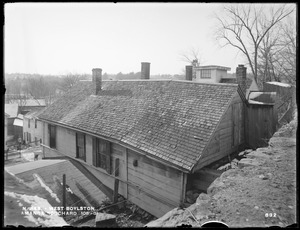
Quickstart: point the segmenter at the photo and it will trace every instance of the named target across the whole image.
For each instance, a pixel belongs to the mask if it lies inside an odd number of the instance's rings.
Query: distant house
[[[6,129],[5,136],[5,140],[7,141],[11,141],[15,140],[19,137],[22,137],[22,129],[23,125],[22,122],[22,117],[20,116],[18,117],[19,112],[19,108],[18,104],[5,104],[5,122],[7,130]]]
[[[44,157],[67,156],[78,162],[110,189],[114,189],[116,179],[120,182],[118,192],[123,196],[150,213],[158,217],[186,202],[186,192],[192,188],[194,175],[206,166],[220,159],[245,148],[247,144],[246,137],[246,108],[248,104],[245,98],[245,93],[238,84],[201,83],[190,81],[151,80],[148,73],[142,76],[143,80],[109,81],[101,81],[101,69],[93,69],[93,81],[80,81],[73,88],[52,104],[39,115],[40,120],[44,122],[44,138],[43,151]],[[244,67],[238,67],[243,70],[237,73],[246,74]]]
[[[239,84],[239,79],[236,78],[228,75],[227,72],[231,70],[231,68],[222,66],[214,65],[206,65],[208,66],[203,66],[195,67],[189,66],[194,69],[192,70],[195,72],[194,77],[188,76],[188,74],[192,74],[192,72],[187,71],[186,81],[187,80],[191,79],[194,81],[204,83],[220,83],[235,84]],[[250,91],[258,91],[259,89],[257,83],[253,79],[249,78],[245,75],[246,79],[245,78],[246,88],[246,99]]]
[[[13,122],[14,127],[15,137],[18,138],[22,138],[23,134],[23,116],[22,114],[18,114],[18,115],[14,120],[14,124]]]
[[[14,103],[18,104],[20,109],[20,113],[24,115],[29,112],[33,110],[35,110],[43,108],[46,106],[45,99],[16,99],[14,100],[10,100]]]
[[[38,116],[42,111],[43,113],[44,108],[40,109],[31,111],[24,115],[23,137],[23,138],[27,144],[32,144],[39,145],[43,140],[43,125],[42,121],[39,120]]]
[[[227,71],[229,71],[232,69],[228,67],[219,66],[215,65],[206,65],[208,66],[203,66],[195,67],[194,70],[196,74],[195,75],[194,81],[205,83],[218,83],[222,80],[221,79],[227,78]]]

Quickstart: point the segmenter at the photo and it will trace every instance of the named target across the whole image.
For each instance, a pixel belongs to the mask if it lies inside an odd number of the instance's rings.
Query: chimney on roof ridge
[[[141,65],[141,79],[150,79],[150,63],[148,62],[142,62]]]
[[[247,68],[243,65],[239,64],[237,68],[236,69],[236,77],[238,85],[240,86],[244,94],[246,95],[247,85],[246,87],[246,82]]]
[[[102,81],[102,69],[100,68],[95,68],[93,69],[92,70],[92,81],[94,85],[95,89],[94,87],[95,91],[94,89],[94,93],[96,96],[101,89]]]
[[[186,68],[186,80],[188,81],[192,81],[193,75],[193,66],[191,65],[187,65]]]

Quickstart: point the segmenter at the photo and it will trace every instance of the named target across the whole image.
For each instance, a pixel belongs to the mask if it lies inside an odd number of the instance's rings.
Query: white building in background
[[[44,109],[34,110],[24,115],[23,126],[23,140],[24,138],[26,144],[29,144],[34,145],[32,144],[38,145],[41,143],[43,143],[43,122],[38,119],[38,115],[45,109],[43,108]]]
[[[224,79],[228,78],[227,75],[227,71],[230,71],[231,69],[232,68],[221,66],[213,65],[209,65],[207,66],[203,66],[195,67],[195,78],[192,80],[194,81],[206,83],[220,83],[221,81],[221,79]]]

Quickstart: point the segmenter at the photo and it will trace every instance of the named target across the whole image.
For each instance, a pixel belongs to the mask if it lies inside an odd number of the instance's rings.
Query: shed
[[[276,92],[249,92],[249,99],[247,103],[246,112],[246,138],[247,146],[253,149],[260,147],[268,146],[268,142],[269,140],[277,130],[278,118],[277,111],[276,107],[274,107],[276,99]]]

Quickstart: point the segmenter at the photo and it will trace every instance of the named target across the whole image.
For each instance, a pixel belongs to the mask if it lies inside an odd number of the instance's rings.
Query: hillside
[[[184,225],[200,226],[209,221],[220,221],[227,224],[230,227],[261,227],[276,226],[285,227],[293,224],[297,222],[296,215],[296,137],[297,121],[293,120],[292,122],[284,126],[276,132],[269,142],[269,146],[265,148],[259,148],[254,151],[248,150],[241,153],[245,156],[238,162],[237,167],[226,171],[209,186],[207,195],[204,193],[200,194],[196,202],[188,208],[184,209],[177,208],[172,210],[160,218],[147,224],[146,227],[172,227]]]

